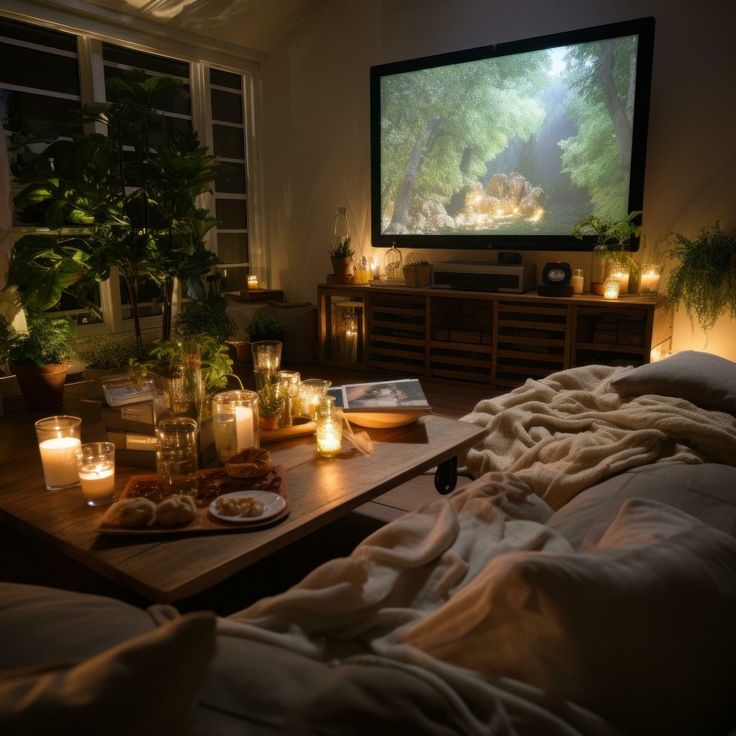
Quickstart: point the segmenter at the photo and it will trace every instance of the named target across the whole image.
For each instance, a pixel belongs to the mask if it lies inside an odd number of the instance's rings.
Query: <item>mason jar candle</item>
[[[331,397],[324,397],[316,409],[316,429],[315,433],[317,452],[324,457],[333,457],[340,453],[342,437],[342,411],[335,407],[335,399]]]
[[[115,445],[110,442],[95,442],[82,445],[76,450],[75,456],[82,494],[88,506],[96,507],[108,504],[115,500]]]
[[[215,443],[218,460],[224,464],[229,457],[243,450],[259,446],[259,424],[258,393],[247,390],[233,390],[217,393],[212,400],[212,417]]]
[[[620,286],[620,282],[618,279],[610,278],[604,282],[603,298],[610,300],[615,300],[619,298]]]

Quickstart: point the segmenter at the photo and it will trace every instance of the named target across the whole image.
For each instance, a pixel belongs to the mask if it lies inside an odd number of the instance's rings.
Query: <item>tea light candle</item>
[[[656,296],[658,289],[660,278],[660,268],[658,264],[644,264],[642,268],[640,279],[640,293],[645,296]]]
[[[619,281],[619,293],[624,294],[628,293],[629,279],[629,270],[620,267],[616,267],[608,274],[608,279]]]
[[[75,437],[60,437],[43,440],[39,445],[44,477],[47,487],[59,488],[76,485],[79,480],[76,463],[75,453],[81,444],[80,439]]]
[[[95,465],[86,465],[81,467],[79,471],[79,478],[82,492],[85,498],[90,505],[97,505],[101,501],[106,501],[114,494],[115,478],[115,473],[114,466],[100,463]]]
[[[617,279],[609,278],[604,284],[604,290],[603,295],[605,299],[614,300],[619,298],[620,283]]]
[[[247,287],[251,290],[255,290],[259,288],[259,284],[257,275],[247,275]]]

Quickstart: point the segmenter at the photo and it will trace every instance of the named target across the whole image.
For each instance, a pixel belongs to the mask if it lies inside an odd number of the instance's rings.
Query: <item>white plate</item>
[[[284,498],[278,494],[266,491],[251,490],[222,494],[219,498],[239,498],[248,496],[264,504],[263,512],[257,516],[228,516],[221,513],[216,509],[217,498],[209,504],[209,512],[217,518],[225,521],[239,523],[246,523],[261,522],[275,516],[285,509],[286,503]]]

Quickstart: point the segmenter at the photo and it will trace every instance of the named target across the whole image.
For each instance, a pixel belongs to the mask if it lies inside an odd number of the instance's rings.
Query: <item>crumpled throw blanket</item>
[[[640,465],[665,461],[692,463],[709,462],[736,464],[736,418],[726,413],[704,410],[682,399],[656,395],[646,395],[624,399],[610,386],[610,382],[632,368],[591,365],[558,372],[540,380],[528,379],[524,385],[497,398],[482,400],[463,420],[487,428],[483,442],[469,451],[466,458],[467,469],[476,478],[489,471],[506,471],[523,480],[556,511],[581,491],[609,476]]]

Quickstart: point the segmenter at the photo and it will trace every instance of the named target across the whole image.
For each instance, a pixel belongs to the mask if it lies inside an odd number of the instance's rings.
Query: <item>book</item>
[[[152,434],[154,429],[154,417],[153,402],[145,401],[114,407],[105,404],[100,407],[101,418],[106,430],[114,430],[146,434]]]
[[[107,430],[107,441],[113,443],[117,450],[134,450],[144,452],[154,452],[157,448],[157,439],[155,435],[143,434],[120,431],[113,431]]]
[[[154,399],[150,388],[146,385],[136,386],[127,381],[113,380],[115,381],[104,382],[102,386],[106,403],[110,406],[117,407]]]
[[[391,413],[414,414],[419,415],[428,413],[432,411],[418,379],[401,379],[389,381],[350,384],[329,388],[327,394],[335,398],[335,405],[343,409],[346,414],[353,412],[360,413]]]

